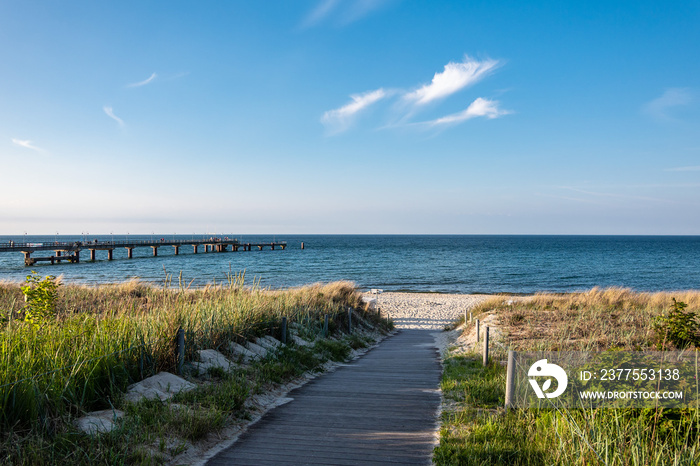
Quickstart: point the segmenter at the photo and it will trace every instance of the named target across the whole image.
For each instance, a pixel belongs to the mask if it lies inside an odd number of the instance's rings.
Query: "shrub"
[[[653,326],[656,332],[656,344],[659,349],[664,349],[667,342],[672,344],[679,348],[685,348],[693,345],[700,346],[700,324],[698,323],[696,311],[684,311],[688,304],[678,301],[673,297],[673,303],[668,313],[662,316],[658,316],[654,319]]]
[[[30,323],[35,327],[39,327],[48,319],[55,316],[56,309],[57,291],[59,284],[54,276],[49,275],[42,279],[38,276],[36,272],[32,270],[32,273],[26,277],[26,285],[21,286],[21,290],[25,297],[26,305],[24,309],[24,320]]]

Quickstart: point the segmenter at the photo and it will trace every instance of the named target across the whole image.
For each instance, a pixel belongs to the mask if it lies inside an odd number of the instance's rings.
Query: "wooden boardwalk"
[[[431,454],[436,441],[437,415],[440,402],[439,385],[441,370],[438,353],[433,344],[432,330],[401,330],[359,359],[328,374],[324,375],[289,393],[293,401],[272,410],[253,426],[232,446],[209,460],[208,466],[239,465],[319,465],[430,464]]]

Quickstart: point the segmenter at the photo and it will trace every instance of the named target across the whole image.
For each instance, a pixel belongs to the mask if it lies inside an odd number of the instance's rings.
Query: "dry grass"
[[[613,288],[601,289],[596,287],[586,292],[563,294],[538,294],[525,298],[495,297],[479,305],[475,312],[494,312],[498,314],[499,320],[512,348],[518,350],[588,350],[599,351],[613,348],[636,350],[649,348],[654,338],[652,319],[670,308],[673,298],[688,304],[688,310],[700,311],[700,291],[641,293],[624,288]]]

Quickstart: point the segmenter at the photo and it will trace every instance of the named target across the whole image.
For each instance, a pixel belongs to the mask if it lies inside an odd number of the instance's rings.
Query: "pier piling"
[[[180,246],[192,245],[194,254],[199,252],[198,246],[204,246],[204,252],[236,252],[240,250],[247,251],[252,251],[255,246],[260,252],[268,247],[273,251],[278,249],[285,250],[287,245],[285,241],[279,242],[242,243],[234,238],[212,238],[197,240],[181,240],[177,239],[167,240],[163,237],[159,240],[101,241],[97,240],[89,241],[80,241],[36,243],[25,242],[19,243],[12,241],[0,243],[0,252],[22,252],[26,266],[32,266],[38,262],[44,261],[53,264],[64,262],[76,263],[80,262],[79,252],[84,249],[88,249],[90,256],[90,261],[96,261],[96,250],[107,251],[107,261],[114,261],[114,249],[124,247],[127,251],[127,259],[133,259],[133,249],[140,247],[151,247],[153,251],[153,257],[158,257],[158,248],[162,246],[173,246],[175,255],[179,255]],[[40,257],[31,255],[39,251],[50,251],[54,254]]]

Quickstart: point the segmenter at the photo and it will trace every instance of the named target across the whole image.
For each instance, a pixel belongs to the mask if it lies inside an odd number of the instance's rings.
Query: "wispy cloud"
[[[329,16],[339,3],[339,0],[324,0],[319,3],[316,6],[307,16],[302,23],[303,28],[310,27],[320,22],[324,19]]]
[[[450,124],[457,124],[476,117],[484,117],[488,119],[494,119],[514,112],[501,109],[498,101],[478,97],[465,110],[429,121],[411,122],[415,114],[429,108],[426,104],[445,99],[468,86],[482,79],[499,66],[499,61],[490,59],[482,61],[475,60],[466,56],[460,63],[450,62],[445,66],[443,71],[435,73],[431,83],[408,91],[404,90],[381,88],[361,94],[351,95],[352,101],[344,106],[324,113],[320,121],[333,133],[347,130],[360,111],[380,100],[395,97],[397,103],[386,118],[389,122],[380,127],[384,128],[411,127],[445,127]]]
[[[321,0],[306,16],[301,23],[301,28],[308,28],[329,20],[337,21],[339,24],[344,25],[354,22],[364,17],[387,4],[391,0],[345,0],[341,2],[340,0]]]
[[[679,107],[686,106],[693,101],[693,94],[691,90],[687,88],[669,88],[659,97],[644,105],[643,110],[648,114],[658,119],[671,120],[673,119],[672,111]]]
[[[430,84],[426,84],[412,92],[405,94],[404,98],[418,105],[424,105],[439,99],[442,99],[478,81],[487,75],[499,65],[499,62],[495,60],[478,61],[465,56],[464,60],[459,63],[451,62],[444,66],[444,72],[439,72],[435,74]]]
[[[684,167],[680,167],[668,168],[663,171],[681,172],[696,171],[700,171],[700,166],[686,166]]]
[[[37,152],[45,154],[49,152],[43,149],[32,144],[32,141],[28,140],[22,140],[14,138],[11,138],[12,142],[16,145],[27,149],[33,150]]]
[[[151,76],[146,79],[142,81],[126,85],[128,86],[126,87],[138,87],[146,85],[152,82],[157,78],[157,75],[154,71]]]
[[[340,132],[346,130],[352,123],[356,114],[382,99],[389,94],[382,88],[375,90],[366,92],[362,94],[351,95],[351,102],[339,108],[325,112],[321,119],[322,123],[333,132]]]
[[[428,125],[435,126],[461,123],[461,122],[478,117],[485,117],[489,119],[493,119],[512,113],[511,111],[499,109],[499,102],[497,101],[485,99],[480,97],[473,101],[464,111],[449,115],[427,122]]]
[[[103,109],[106,115],[113,119],[114,120],[122,127],[126,126],[125,125],[124,121],[120,118],[115,115],[113,111],[113,108],[108,106],[104,106]]]

